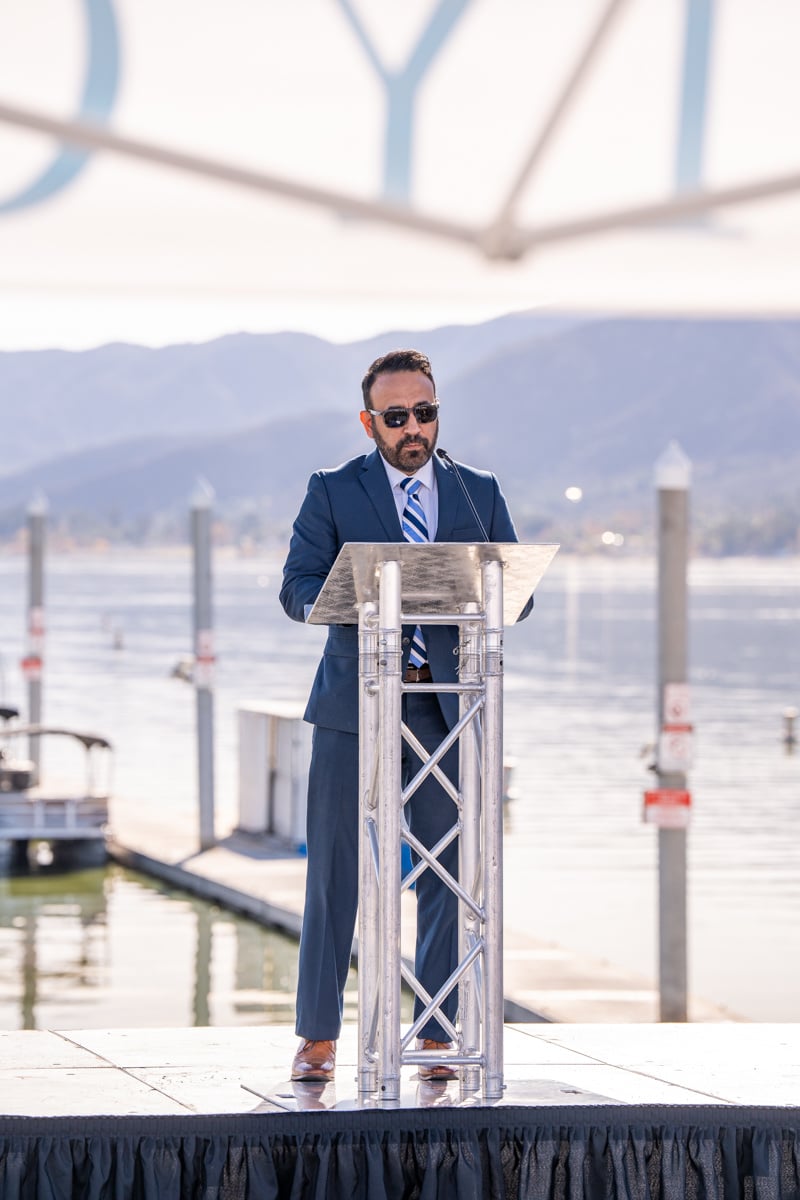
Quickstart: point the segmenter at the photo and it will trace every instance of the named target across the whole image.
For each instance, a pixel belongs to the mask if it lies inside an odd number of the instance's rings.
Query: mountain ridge
[[[373,357],[395,344],[416,344],[430,355],[442,403],[440,440],[454,457],[496,471],[523,530],[630,519],[632,529],[652,507],[652,466],[670,441],[677,440],[693,464],[693,506],[705,520],[732,521],[771,506],[791,513],[800,503],[800,320],[731,318],[622,318],[540,319],[537,314],[512,314],[481,326],[449,326],[425,333],[400,331],[340,346],[304,335],[236,335],[198,346],[169,347],[165,352],[109,346],[72,360],[69,381],[52,378],[63,360],[45,357],[23,363],[28,389],[44,371],[46,399],[30,389],[26,428],[10,432],[0,483],[0,532],[11,530],[34,491],[45,491],[55,516],[142,521],[184,509],[198,475],[210,480],[221,515],[260,510],[265,521],[284,531],[298,507],[310,472],[371,448],[358,422],[361,375]],[[25,463],[25,448],[36,425],[45,426],[52,454],[13,470],[14,455]],[[16,355],[0,356],[0,417],[10,418],[9,380],[21,367]],[[572,506],[563,496],[569,485],[583,488],[582,504]],[[92,375],[91,394],[80,403],[79,383]]]

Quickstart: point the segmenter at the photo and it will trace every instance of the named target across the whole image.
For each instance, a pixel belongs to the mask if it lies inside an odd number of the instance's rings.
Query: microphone
[[[488,543],[490,540],[476,507],[468,491],[461,475],[455,462],[447,452],[441,448],[436,449],[437,456],[453,469],[461,489],[466,499],[483,537],[484,541]]]

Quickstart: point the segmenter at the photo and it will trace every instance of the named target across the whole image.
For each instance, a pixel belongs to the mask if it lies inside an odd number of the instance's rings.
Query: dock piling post
[[[215,844],[214,815],[214,732],[213,691],[214,653],[212,607],[211,560],[211,506],[214,496],[213,489],[201,479],[192,497],[191,519],[194,563],[194,629],[195,651],[194,677],[197,705],[197,727],[199,834],[200,849],[208,849]]]
[[[26,656],[23,661],[23,669],[28,685],[28,719],[30,725],[40,725],[42,720],[42,673],[44,638],[44,550],[47,503],[43,494],[39,493],[31,502],[27,510],[28,548],[28,620]],[[41,737],[32,735],[28,741],[28,755],[34,766],[33,781],[39,783],[41,773]]]
[[[658,492],[658,728],[664,731],[672,718],[667,711],[667,688],[687,690],[687,582],[689,489],[691,468],[689,460],[676,442],[672,442],[656,464],[655,481]],[[658,827],[659,890],[659,974],[660,1020],[664,1022],[685,1022],[688,1018],[687,989],[687,832],[685,827]],[[656,763],[659,789],[678,792],[686,791],[686,772],[663,760]]]

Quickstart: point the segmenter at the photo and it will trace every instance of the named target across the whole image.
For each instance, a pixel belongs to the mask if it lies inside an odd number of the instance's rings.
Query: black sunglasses
[[[409,409],[400,407],[393,407],[382,411],[371,409],[367,410],[371,416],[380,416],[388,428],[396,429],[404,427],[407,423],[411,411],[419,425],[431,423],[438,418],[439,402],[421,402]]]

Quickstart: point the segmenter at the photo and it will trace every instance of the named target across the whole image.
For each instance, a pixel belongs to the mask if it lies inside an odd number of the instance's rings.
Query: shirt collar
[[[419,479],[422,484],[430,490],[433,490],[434,474],[433,457],[429,461],[409,478],[414,479]],[[392,488],[399,487],[403,481],[410,477],[393,466],[381,455],[382,461]]]

